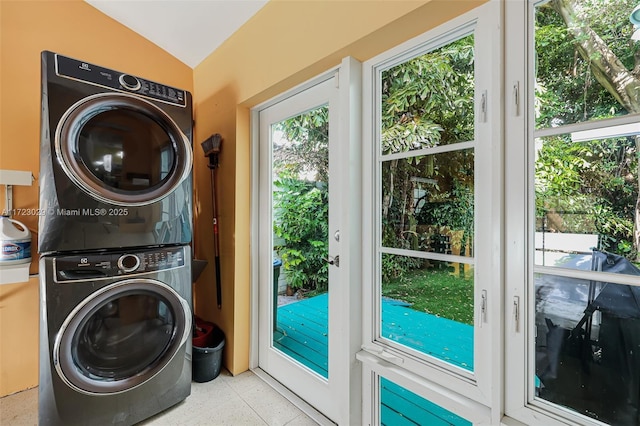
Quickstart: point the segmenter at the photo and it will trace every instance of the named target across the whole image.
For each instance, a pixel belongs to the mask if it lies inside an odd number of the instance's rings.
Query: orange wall
[[[107,67],[124,71],[193,92],[193,70],[151,43],[80,0],[50,1],[0,0],[0,169],[31,171],[36,178],[39,172],[40,108],[40,51],[49,50]],[[28,282],[0,286],[0,396],[35,386],[38,380],[38,321],[39,301],[38,278],[31,278]],[[14,187],[14,208],[34,209],[38,207],[38,181],[31,187]],[[34,234],[37,230],[37,216],[14,217],[26,224]],[[33,261],[31,269],[32,274],[36,272],[37,261]],[[4,207],[4,198],[0,205]]]
[[[247,370],[249,363],[250,320],[250,207],[250,108],[340,63],[343,57],[352,56],[360,60],[365,60],[481,4],[485,0],[345,1],[300,1],[272,0],[236,33],[194,69],[196,141],[201,142],[214,133],[220,133],[224,138],[218,172],[218,191],[223,293],[223,305],[221,311],[216,308],[213,268],[207,268],[196,285],[196,310],[225,329],[228,346],[234,349],[225,351],[225,364],[233,374]],[[209,259],[213,258],[213,242],[211,234],[204,231],[210,228],[211,207],[207,163],[196,154],[195,172],[198,182],[197,207],[202,213],[196,221],[198,231],[197,252]]]

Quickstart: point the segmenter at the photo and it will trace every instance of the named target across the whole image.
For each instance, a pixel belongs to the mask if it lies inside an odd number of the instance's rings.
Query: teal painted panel
[[[380,408],[380,422],[382,426],[415,426],[418,424],[405,417],[394,409],[386,405],[382,405]]]
[[[384,378],[380,378],[381,424],[388,426],[404,425],[445,426],[471,426],[472,423],[453,413]]]

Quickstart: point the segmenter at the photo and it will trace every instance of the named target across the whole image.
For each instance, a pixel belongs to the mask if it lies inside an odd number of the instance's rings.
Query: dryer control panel
[[[139,95],[183,107],[186,106],[186,95],[185,91],[127,74],[56,54],[56,73],[61,76],[82,81],[99,86],[126,92],[133,92]]]
[[[56,282],[84,281],[88,280],[103,279],[121,276],[144,274],[164,270],[173,269],[185,266],[185,256],[183,247],[166,247],[157,249],[133,250],[129,252],[63,256],[54,258],[54,270]]]

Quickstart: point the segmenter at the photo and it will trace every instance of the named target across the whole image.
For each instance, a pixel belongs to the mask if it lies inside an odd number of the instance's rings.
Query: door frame
[[[338,364],[340,373],[331,376],[333,388],[342,394],[332,393],[331,402],[335,407],[333,421],[342,424],[361,424],[362,391],[361,366],[355,356],[362,344],[362,310],[361,261],[362,257],[361,220],[361,63],[348,56],[336,67],[291,89],[284,93],[251,109],[251,202],[251,312],[256,314],[251,315],[250,368],[261,376],[269,375],[260,368],[259,357],[259,291],[265,280],[271,281],[271,275],[260,277],[260,212],[259,208],[260,194],[260,125],[259,116],[261,111],[300,93],[322,82],[333,78],[339,90],[338,101],[340,108],[337,125],[336,152],[329,155],[338,162],[338,180],[342,187],[337,203],[342,207],[337,214],[336,229],[340,230],[340,252],[329,255],[340,254],[340,266],[335,272],[338,284],[334,283],[330,293],[330,304],[338,313],[339,321],[344,323],[335,339],[335,347],[330,350],[329,362]],[[333,238],[334,229],[330,229],[328,238]],[[276,390],[287,392],[275,383]],[[311,415],[318,420],[318,412]],[[296,394],[288,393],[290,398]]]

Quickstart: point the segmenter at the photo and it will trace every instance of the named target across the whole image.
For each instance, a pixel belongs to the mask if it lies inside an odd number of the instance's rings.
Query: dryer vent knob
[[[140,265],[140,259],[136,255],[130,254],[125,254],[118,259],[117,264],[119,269],[126,273],[135,271]]]
[[[135,77],[131,75],[126,74],[123,74],[119,76],[119,81],[124,88],[135,91],[135,90],[139,90],[141,88],[141,84],[139,80]]]

